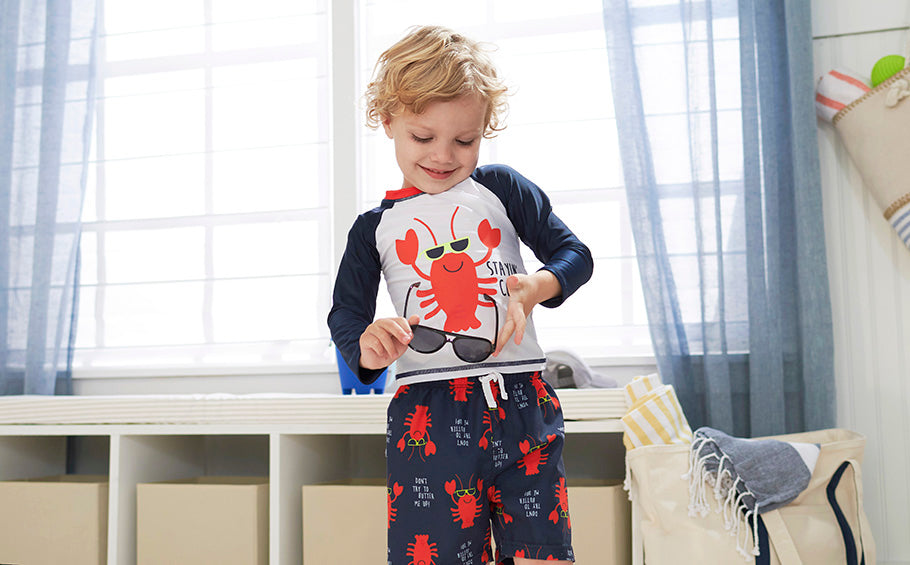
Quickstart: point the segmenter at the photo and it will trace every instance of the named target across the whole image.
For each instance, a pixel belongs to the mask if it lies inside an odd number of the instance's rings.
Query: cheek
[[[396,142],[395,147],[395,152],[399,161],[411,161],[417,159],[417,153],[418,153],[414,147],[406,142]]]
[[[479,147],[475,146],[464,148],[459,152],[461,162],[470,163],[476,163],[479,158]]]

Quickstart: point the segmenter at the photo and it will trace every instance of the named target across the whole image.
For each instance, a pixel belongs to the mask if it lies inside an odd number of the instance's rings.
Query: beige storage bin
[[[388,513],[387,488],[383,480],[370,481],[353,481],[342,484],[303,485],[302,491],[303,535],[303,565],[321,565],[329,563],[374,564],[387,562],[387,527]]]
[[[596,481],[574,480],[570,479],[567,491],[572,528],[573,546],[577,562],[589,565],[626,565],[631,563],[631,506],[627,492],[623,490],[621,481]]]
[[[0,482],[0,563],[31,565],[102,565],[106,564],[107,550],[108,479],[104,476],[82,475],[63,475],[24,480]]]
[[[138,484],[137,489],[137,565],[268,565],[269,483],[266,477],[201,477],[186,480]]]

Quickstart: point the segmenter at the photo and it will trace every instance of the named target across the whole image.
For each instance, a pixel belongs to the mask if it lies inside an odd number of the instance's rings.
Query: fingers
[[[406,349],[406,346],[402,346],[399,352],[385,350],[378,341],[374,341],[372,345],[365,343],[361,348],[361,355],[360,364],[365,368],[377,370],[385,368],[400,357]]]
[[[509,291],[510,296],[515,292],[519,292],[521,285],[521,280],[518,275],[513,274],[507,277],[506,282],[507,288]]]
[[[394,356],[398,348],[397,340],[386,333],[380,332],[374,332],[365,336],[362,341],[363,345],[380,357],[386,358]]]
[[[390,333],[396,337],[400,343],[407,345],[410,341],[412,337],[412,334],[408,320],[400,317],[390,318],[381,319],[380,322],[383,322],[383,326],[391,326]],[[413,318],[417,316],[412,316]]]
[[[402,345],[406,346],[409,340],[408,334],[396,324],[392,326],[384,324],[373,328],[374,329],[366,331],[367,345],[378,354],[392,356],[400,349]]]
[[[523,339],[525,331],[527,321],[523,311],[521,316],[517,317],[514,342],[516,345],[520,345]]]
[[[501,329],[497,337],[497,344],[492,356],[497,357],[502,350],[504,346],[513,333],[514,329],[512,322],[507,320]]]
[[[524,337],[527,321],[522,303],[510,300],[506,315],[506,320],[500,331],[497,341],[497,347],[493,354],[494,356],[498,356],[514,334],[514,344],[520,345]]]
[[[408,321],[403,318],[384,318],[375,321],[369,325],[360,338],[361,356],[361,365],[366,368],[377,369],[386,367],[404,354],[411,339],[412,335]]]
[[[370,369],[380,369],[388,365],[389,360],[392,356],[385,346],[381,339],[374,335],[365,335],[360,338],[361,357],[360,362],[361,366]]]

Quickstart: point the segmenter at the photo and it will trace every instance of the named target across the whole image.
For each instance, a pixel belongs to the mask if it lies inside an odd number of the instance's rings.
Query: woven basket
[[[891,224],[899,238],[910,248],[910,141],[910,65],[838,112],[833,119],[834,126],[869,190],[880,207],[886,220]]]

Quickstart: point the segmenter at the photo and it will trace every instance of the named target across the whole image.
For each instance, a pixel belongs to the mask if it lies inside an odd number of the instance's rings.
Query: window
[[[485,141],[480,162],[505,162],[545,188],[560,215],[591,248],[596,260],[594,279],[564,306],[534,314],[544,349],[570,348],[590,356],[650,355],[650,345],[624,200],[599,0],[558,5],[542,2],[471,1],[454,4],[361,0],[355,14],[336,10],[324,0],[272,0],[253,3],[237,0],[170,0],[150,6],[105,2],[93,164],[84,211],[80,304],[75,374],[136,369],[174,374],[229,371],[232,367],[305,366],[333,362],[326,323],[338,236],[354,219],[337,212],[339,201],[362,212],[401,181],[386,137],[363,126],[349,140],[335,131],[343,106],[331,101],[332,76],[355,75],[358,101],[379,53],[415,24],[440,23],[499,46],[493,57],[513,91],[507,129],[492,141]],[[333,182],[333,159],[359,155],[356,187]],[[359,42],[350,60],[332,55],[332,30],[342,27]],[[527,269],[538,268],[528,253]]]
[[[174,0],[146,5],[105,2],[93,172],[85,206],[76,370],[111,367],[186,367],[305,363],[328,341],[324,324],[330,282],[328,149],[327,14],[323,0],[243,2],[238,0]]]

